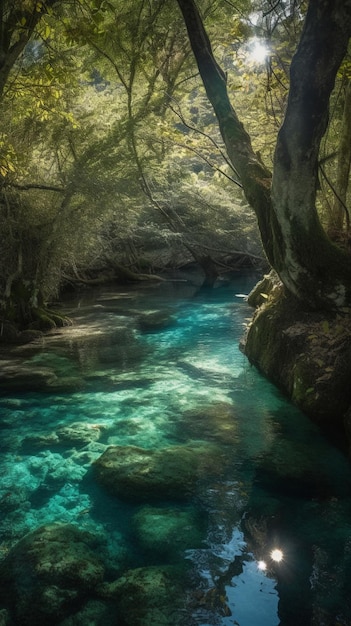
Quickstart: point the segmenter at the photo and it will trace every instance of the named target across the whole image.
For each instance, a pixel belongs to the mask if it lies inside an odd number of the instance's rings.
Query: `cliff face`
[[[297,406],[326,431],[341,439],[348,439],[351,446],[351,308],[345,307],[335,312],[311,311],[286,295],[282,286],[274,276],[269,275],[257,285],[249,297],[249,303],[257,308],[242,344],[242,349],[249,360],[255,366],[285,393]]]

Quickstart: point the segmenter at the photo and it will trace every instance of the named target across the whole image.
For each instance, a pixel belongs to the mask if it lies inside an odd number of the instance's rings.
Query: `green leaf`
[[[322,329],[325,334],[329,333],[330,332],[330,328],[329,323],[327,320],[323,320],[325,321],[322,321]]]

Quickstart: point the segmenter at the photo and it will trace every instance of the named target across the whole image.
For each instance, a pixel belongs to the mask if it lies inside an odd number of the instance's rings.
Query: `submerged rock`
[[[127,570],[123,576],[113,583],[106,583],[100,586],[99,590],[102,597],[117,601],[118,605],[118,614],[121,618],[124,626],[175,626],[180,623],[182,606],[184,602],[184,588],[182,584],[182,572],[171,566],[151,566]]]
[[[215,404],[196,408],[184,412],[180,421],[180,428],[183,436],[189,436],[192,438],[198,438],[215,441],[221,444],[232,444],[238,441],[237,422],[233,410],[233,406],[228,403],[220,402]]]
[[[197,484],[203,478],[208,480],[209,475],[220,474],[223,466],[223,456],[219,447],[209,443],[201,443],[191,445],[175,446],[154,450],[145,449],[133,446],[111,446],[95,461],[94,466],[97,479],[100,483],[116,496],[136,501],[175,500],[184,500],[194,494]]]
[[[23,626],[32,626],[56,624],[72,612],[72,606],[77,608],[104,578],[104,566],[98,553],[99,538],[68,524],[51,524],[39,528],[27,535],[14,546],[0,566],[0,596],[1,604],[13,613],[16,624]]]
[[[93,442],[97,441],[101,436],[104,429],[104,425],[95,424],[91,424],[83,422],[75,422],[66,426],[62,426],[56,430],[46,433],[39,433],[30,435],[24,438],[22,445],[22,451],[31,450],[31,448],[47,448],[51,449],[55,447],[71,447],[80,448],[88,445]]]
[[[104,429],[103,426],[96,424],[91,424],[83,422],[75,422],[71,424],[57,429],[56,434],[58,438],[58,442],[61,444],[76,446],[83,446],[99,439]]]
[[[30,361],[24,362],[14,359],[10,360],[4,360],[0,361],[1,376],[0,385],[0,391],[9,392],[20,391],[18,392],[27,391],[51,392],[74,391],[80,389],[82,385],[82,381],[80,377],[76,375],[72,376],[64,376],[56,372],[52,367],[38,364]]]
[[[116,626],[117,623],[116,618],[116,607],[110,602],[104,602],[100,600],[89,600],[79,611],[60,622],[59,626]]]
[[[192,508],[182,509],[173,507],[159,508],[149,506],[145,506],[136,513],[133,519],[133,523],[135,528],[139,543],[144,550],[163,556],[173,557],[178,555],[182,551],[201,547],[204,539],[204,525],[199,513]]]
[[[156,311],[152,311],[139,315],[139,325],[141,330],[145,332],[164,330],[172,326],[176,323],[176,319],[171,311],[164,310]]]
[[[3,361],[0,363],[1,371],[0,389],[6,391],[5,392],[19,390],[24,391],[28,390],[33,391],[38,391],[45,390],[57,381],[56,373],[50,368],[38,366],[38,367],[23,364],[17,361]]]

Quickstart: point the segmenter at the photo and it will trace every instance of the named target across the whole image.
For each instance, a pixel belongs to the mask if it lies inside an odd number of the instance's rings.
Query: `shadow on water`
[[[0,473],[0,581],[2,585],[0,619],[7,626],[26,624],[152,626],[297,626],[345,626],[351,624],[350,588],[351,544],[351,471],[344,455],[247,363],[237,347],[250,311],[242,295],[248,292],[256,278],[244,275],[218,289],[206,290],[176,282],[152,288],[97,292],[65,305],[75,324],[52,334],[40,345],[16,348],[0,354],[2,370]]]

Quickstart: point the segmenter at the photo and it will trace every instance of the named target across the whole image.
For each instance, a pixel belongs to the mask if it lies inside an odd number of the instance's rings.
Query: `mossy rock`
[[[151,566],[128,570],[115,582],[102,584],[99,589],[101,596],[116,601],[118,608],[118,615],[121,619],[124,626],[176,626],[184,622],[184,614],[182,618],[182,609],[185,603],[185,592],[182,571],[172,566]]]
[[[259,308],[255,314],[243,344],[243,350],[251,362],[273,382],[288,395],[293,402],[315,421],[329,429],[343,431],[343,418],[351,403],[351,388],[349,383],[351,372],[351,309],[345,309],[339,312],[317,312],[306,310],[295,300],[289,297],[282,297],[277,299],[269,300]]]
[[[116,626],[117,620],[116,607],[110,602],[104,602],[100,600],[89,600],[81,609],[72,615],[60,622],[59,626]]]
[[[192,445],[174,446],[156,450],[145,449],[133,446],[110,446],[94,463],[95,474],[98,482],[116,496],[130,500],[136,501],[185,500],[195,493],[198,482],[210,475],[221,473],[224,461],[222,451],[214,444],[201,443]]]
[[[133,524],[139,543],[145,552],[162,557],[166,556],[169,558],[179,558],[179,554],[185,550],[203,547],[203,543],[205,535],[204,530],[204,516],[192,508],[167,507],[165,508],[145,506],[136,513],[133,518]]]
[[[233,407],[230,403],[219,402],[215,404],[201,406],[184,412],[181,417],[179,425],[181,435],[195,439],[200,438],[206,440],[214,441],[220,444],[226,444],[231,445],[238,442],[238,429]]]
[[[27,535],[14,546],[0,566],[0,596],[1,604],[12,612],[16,623],[26,626],[43,626],[49,624],[56,624],[77,608],[104,578],[104,566],[99,555],[100,539],[91,534],[80,530],[76,527],[68,524],[51,524],[39,528]]]

